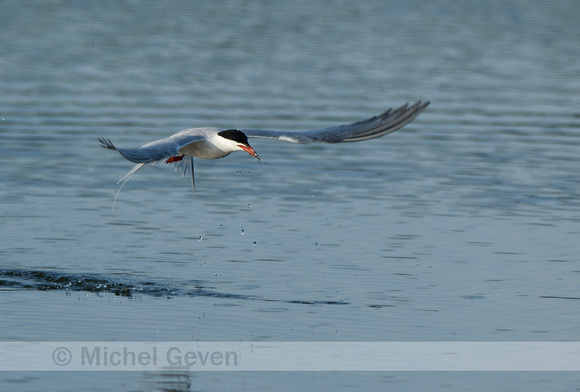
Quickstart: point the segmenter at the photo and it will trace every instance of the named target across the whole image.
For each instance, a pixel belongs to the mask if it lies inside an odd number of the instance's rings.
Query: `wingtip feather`
[[[101,144],[99,145],[103,148],[117,151],[117,149],[111,141],[110,139],[100,138],[98,138],[98,139]]]

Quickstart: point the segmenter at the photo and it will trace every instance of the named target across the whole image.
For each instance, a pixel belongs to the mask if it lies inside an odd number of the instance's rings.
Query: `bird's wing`
[[[277,131],[250,129],[241,129],[248,137],[274,139],[304,144],[315,143],[330,143],[353,142],[376,138],[394,132],[410,122],[418,116],[430,103],[429,101],[423,102],[420,101],[410,106],[406,104],[395,110],[390,109],[379,115],[368,119],[353,123],[330,127],[322,129],[302,132]]]
[[[190,144],[204,141],[205,137],[198,135],[177,134],[170,137],[152,142],[135,149],[127,149],[117,148],[110,140],[106,139],[100,138],[101,147],[108,149],[117,151],[125,158],[130,161],[137,163],[133,168],[118,181],[121,185],[118,190],[113,203],[113,209],[114,209],[117,197],[125,184],[138,170],[149,163],[165,162],[168,158],[178,155],[178,151],[182,148]],[[193,187],[195,193],[195,188],[192,157],[187,156],[183,159],[175,162],[175,166],[176,170],[183,170],[184,177],[189,167],[191,171]]]
[[[99,139],[102,147],[108,149],[117,151],[126,159],[132,162],[139,163],[152,163],[162,161],[177,155],[179,150],[187,145],[205,140],[204,136],[196,135],[177,134],[170,137],[158,140],[144,145],[135,149],[117,148],[109,139]]]

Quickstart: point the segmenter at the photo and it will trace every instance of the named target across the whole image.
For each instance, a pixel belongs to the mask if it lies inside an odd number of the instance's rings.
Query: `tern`
[[[279,140],[303,144],[318,143],[331,143],[354,142],[377,138],[396,131],[413,120],[429,105],[429,101],[424,102],[420,101],[412,105],[406,104],[395,110],[389,109],[381,114],[362,121],[315,130],[298,132],[290,131],[278,131],[254,129],[241,129],[193,128],[180,131],[169,137],[148,143],[138,148],[133,149],[116,147],[109,139],[99,138],[102,147],[119,152],[124,158],[137,164],[127,174],[118,181],[121,185],[115,197],[113,207],[119,193],[127,181],[140,169],[145,165],[162,162],[175,164],[175,170],[182,170],[184,177],[189,168],[191,174],[193,191],[195,192],[195,184],[193,158],[210,159],[222,158],[236,151],[246,151],[260,161],[260,157],[249,144],[248,138],[261,138]]]

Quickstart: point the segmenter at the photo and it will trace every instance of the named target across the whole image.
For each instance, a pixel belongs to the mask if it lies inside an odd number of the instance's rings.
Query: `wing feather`
[[[177,134],[170,137],[149,143],[135,149],[117,148],[110,140],[106,139],[100,138],[101,147],[108,149],[117,151],[126,159],[137,164],[116,183],[122,183],[115,196],[112,209],[114,209],[117,198],[122,188],[137,171],[149,163],[165,162],[168,158],[178,155],[178,150],[188,145],[205,140],[204,136],[196,135]],[[192,181],[194,181],[193,176],[193,161],[191,156],[186,156],[180,161],[175,161],[175,170],[182,170],[184,177],[189,167],[192,172]]]
[[[274,139],[304,144],[315,143],[330,143],[353,142],[371,139],[383,136],[393,132],[414,120],[430,103],[429,101],[423,102],[420,101],[410,106],[406,104],[395,110],[389,109],[380,115],[350,124],[339,125],[321,129],[302,132],[274,131],[269,130],[247,129],[241,129],[248,137]]]
[[[135,163],[152,163],[162,161],[177,155],[179,150],[187,145],[205,140],[204,136],[198,135],[188,135],[182,134],[180,135],[175,135],[146,144],[138,148],[133,149],[123,148],[117,148],[110,140],[100,138],[101,147],[108,149],[117,151],[126,159]]]

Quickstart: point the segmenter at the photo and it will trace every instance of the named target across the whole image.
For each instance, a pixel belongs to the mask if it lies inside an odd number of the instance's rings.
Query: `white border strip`
[[[0,371],[214,371],[580,371],[580,342],[0,342]]]

